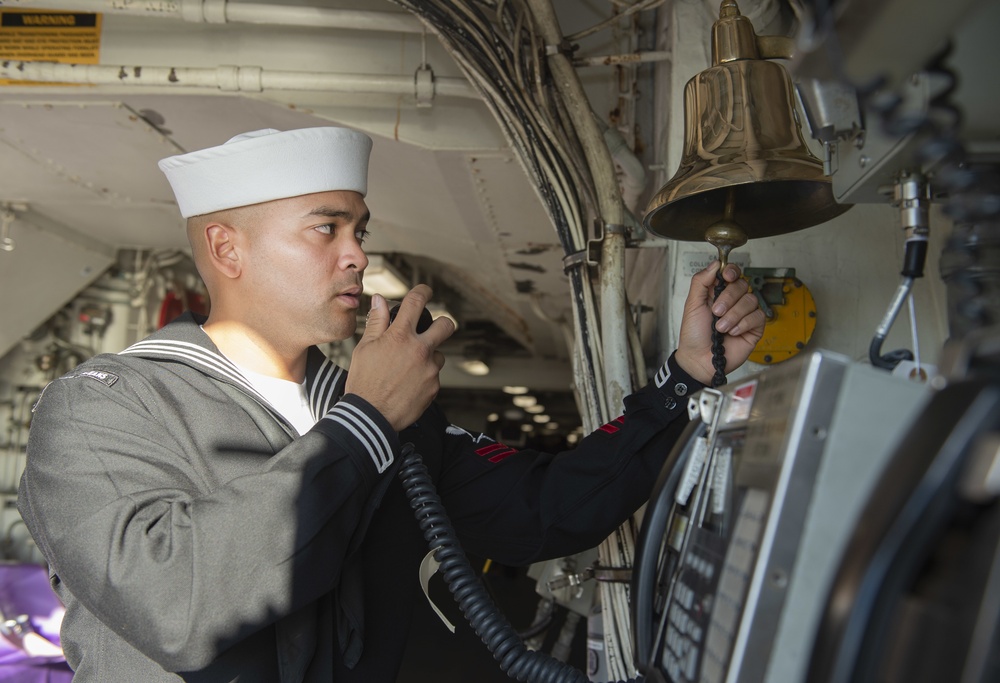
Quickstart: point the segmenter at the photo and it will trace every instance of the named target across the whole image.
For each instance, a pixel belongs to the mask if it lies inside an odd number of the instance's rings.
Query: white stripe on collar
[[[344,377],[345,371],[326,358],[313,380],[309,398],[310,405],[315,417],[318,419],[324,416],[330,409],[333,402],[341,397],[338,388]]]
[[[250,381],[231,360],[221,354],[194,343],[168,339],[146,339],[135,343],[119,353],[129,355],[142,355],[146,354],[181,358],[201,366],[209,371],[220,374],[261,401],[274,411],[269,401],[255,389]],[[323,362],[311,384],[309,403],[314,416],[317,420],[328,413],[335,401],[339,400],[341,386],[345,378],[346,372],[327,358]]]
[[[143,340],[121,351],[121,355],[144,355],[145,353],[182,358],[202,366],[211,371],[221,374],[235,383],[256,395],[260,396],[249,381],[230,360],[219,354],[192,343],[173,340]]]

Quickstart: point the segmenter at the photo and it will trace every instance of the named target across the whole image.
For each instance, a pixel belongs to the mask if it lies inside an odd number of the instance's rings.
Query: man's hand
[[[684,309],[675,360],[687,373],[704,384],[709,385],[715,373],[712,361],[711,338],[713,314],[720,318],[714,327],[724,334],[727,375],[744,363],[762,336],[766,319],[756,297],[749,292],[749,284],[742,279],[739,267],[728,263],[722,275],[728,284],[716,300],[714,293],[719,262],[715,261],[704,270],[694,275]]]
[[[425,285],[417,285],[406,295],[392,324],[389,324],[389,309],[383,297],[374,294],[363,337],[354,350],[345,391],[363,397],[386,418],[397,432],[415,422],[439,392],[439,372],[444,363],[444,356],[436,348],[456,331],[454,325],[448,318],[437,318],[423,334],[416,333],[416,324],[433,291]]]

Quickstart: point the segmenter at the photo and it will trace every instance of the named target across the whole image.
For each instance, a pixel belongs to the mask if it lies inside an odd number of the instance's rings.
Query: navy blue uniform
[[[412,442],[423,455],[466,550],[514,566],[594,547],[645,501],[666,455],[687,423],[685,393],[702,388],[669,360],[653,382],[625,400],[625,415],[597,430],[570,451],[553,454],[514,449],[454,427],[435,405],[399,435],[362,397],[343,394],[346,373],[313,348],[308,356],[306,385],[316,425],[300,437],[211,342],[192,315],[186,315],[120,354],[96,356],[46,388],[35,409],[18,503],[23,518],[50,565],[51,584],[67,606],[61,641],[78,680],[98,683],[178,681],[392,681],[398,669],[411,610],[419,590],[416,569],[426,549],[396,476],[400,443]]]

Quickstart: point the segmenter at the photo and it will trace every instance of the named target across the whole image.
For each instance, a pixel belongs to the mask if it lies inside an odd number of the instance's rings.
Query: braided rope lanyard
[[[727,380],[725,372],[726,361],[725,354],[725,348],[723,342],[724,335],[715,328],[719,318],[713,314],[712,325],[712,363],[715,370],[711,385],[713,387],[717,387],[726,384]],[[714,291],[714,296],[716,300],[725,288],[726,284],[722,276],[722,267],[717,274],[717,280]]]

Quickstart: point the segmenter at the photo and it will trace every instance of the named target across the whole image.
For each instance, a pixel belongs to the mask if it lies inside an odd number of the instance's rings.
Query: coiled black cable
[[[1000,214],[1000,197],[996,168],[991,166],[975,166],[969,163],[967,152],[958,135],[962,120],[962,111],[950,100],[959,83],[958,75],[946,63],[954,47],[949,43],[925,65],[924,71],[939,87],[929,101],[926,113],[907,111],[900,95],[882,89],[883,83],[877,81],[858,93],[878,115],[887,133],[894,136],[919,135],[922,139],[915,152],[915,161],[920,167],[933,168],[932,184],[937,195],[943,196],[945,214],[955,221],[955,229],[946,244],[946,252],[960,254],[957,260],[962,265],[951,276],[952,284],[962,299],[953,311],[960,320],[953,322],[967,331],[997,323],[998,313],[983,299],[984,289],[979,282],[980,273],[976,267],[980,257],[979,240],[969,239],[970,226],[995,221]],[[911,255],[908,250],[903,275],[914,277]],[[920,269],[925,252],[917,256]]]
[[[584,673],[542,652],[528,650],[512,626],[502,615],[467,559],[425,465],[412,444],[408,443],[403,446],[401,454],[402,462],[399,474],[406,495],[429,547],[434,551],[444,579],[469,624],[486,645],[504,673],[515,680],[533,683],[585,683],[589,680]],[[640,683],[644,679],[640,677],[629,682]]]
[[[928,76],[945,85],[931,97],[926,112],[905,111],[902,96],[886,89],[886,76],[876,76],[865,83],[857,83],[846,72],[845,59],[836,28],[841,6],[847,3],[836,0],[811,0],[815,18],[813,28],[819,41],[825,48],[829,65],[838,80],[856,90],[860,101],[867,104],[878,117],[887,133],[896,136],[919,134],[922,139],[913,159],[922,168],[933,168],[933,185],[937,195],[944,195],[944,211],[954,222],[954,229],[945,246],[944,256],[948,262],[948,272],[943,274],[949,285],[949,321],[952,335],[962,337],[968,333],[1000,322],[1000,310],[990,298],[990,290],[984,283],[996,286],[996,280],[990,273],[991,264],[982,262],[984,243],[989,250],[998,237],[997,221],[1000,216],[1000,171],[992,163],[970,164],[966,151],[958,136],[963,112],[950,100],[958,85],[958,75],[945,64],[954,47],[949,42],[923,69]],[[882,355],[880,349],[881,340],[875,338],[869,351],[872,356],[893,366],[905,351]]]
[[[983,300],[984,289],[978,281],[979,274],[975,266],[979,256],[978,244],[967,238],[966,224],[994,220],[1000,213],[1000,196],[988,170],[969,166],[966,151],[958,137],[963,112],[950,100],[958,85],[958,75],[944,63],[953,51],[951,43],[931,59],[924,70],[937,89],[929,101],[927,112],[915,112],[906,108],[902,97],[897,93],[885,90],[883,80],[877,80],[865,88],[859,89],[859,96],[879,117],[886,134],[896,137],[919,135],[922,139],[916,150],[914,160],[920,168],[934,168],[933,183],[936,193],[944,196],[944,212],[955,221],[956,227],[946,246],[946,253],[958,253],[961,267],[951,274],[952,286],[962,299],[952,312],[963,322],[953,321],[954,325],[967,330],[986,326],[995,322]],[[927,250],[926,238],[907,240],[903,269],[904,285],[912,285],[913,280],[922,276]],[[880,346],[888,329],[880,329],[870,343],[869,356],[875,366],[893,369],[901,360],[913,360],[913,354],[905,349],[882,355]]]
[[[958,75],[945,63],[954,48],[950,43],[929,61],[923,70],[933,81],[932,86],[944,83],[929,99],[926,112],[913,111],[905,107],[903,97],[898,93],[885,90],[882,82],[878,81],[859,92],[860,98],[880,117],[883,128],[888,135],[896,137],[920,134],[923,138],[915,153],[915,160],[921,167],[935,167],[934,182],[936,189],[946,195],[945,212],[955,220],[963,221],[996,214],[996,204],[971,192],[981,180],[980,173],[966,165],[967,153],[957,135],[963,119],[961,111],[950,99],[958,86]]]

